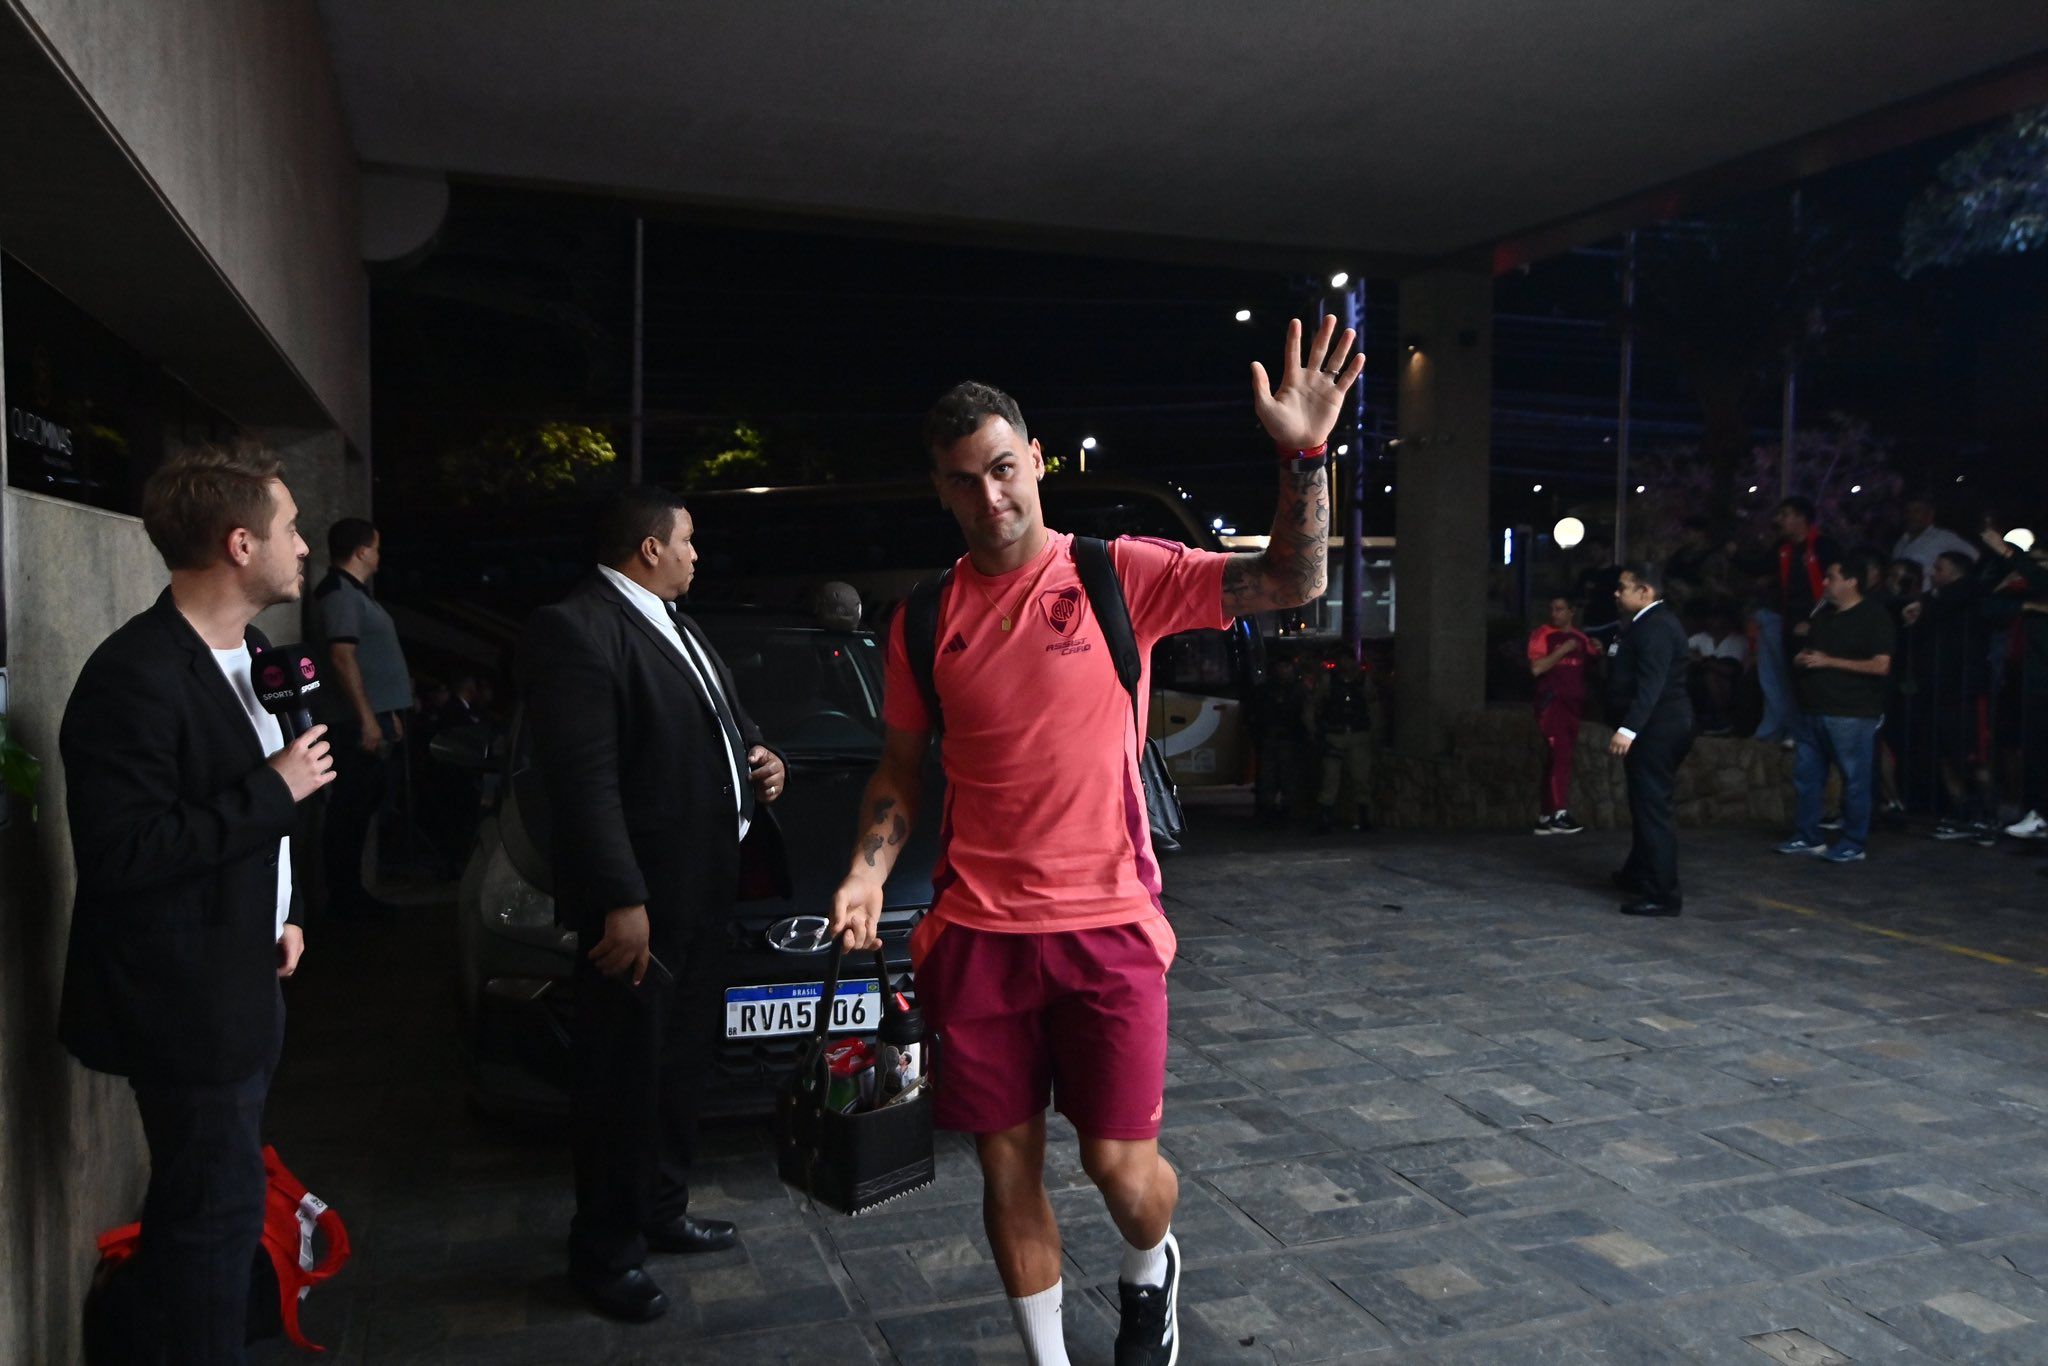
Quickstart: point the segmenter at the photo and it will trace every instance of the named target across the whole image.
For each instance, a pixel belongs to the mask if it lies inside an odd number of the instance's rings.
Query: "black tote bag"
[[[931,1183],[935,1174],[930,1044],[928,1040],[924,1080],[910,1099],[865,1112],[846,1114],[826,1107],[830,1078],[826,1057],[831,1009],[842,968],[843,949],[835,940],[818,1004],[813,1035],[777,1096],[776,1129],[778,1172],[783,1181],[818,1203],[853,1216]],[[874,955],[885,1017],[898,1012],[880,949]]]

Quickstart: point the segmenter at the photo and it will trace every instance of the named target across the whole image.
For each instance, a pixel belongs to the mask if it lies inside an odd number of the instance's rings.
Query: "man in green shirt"
[[[1828,606],[1814,617],[1804,644],[1792,661],[1800,713],[1794,728],[1797,827],[1792,838],[1777,847],[1780,853],[1818,856],[1837,864],[1864,860],[1871,817],[1876,734],[1885,709],[1886,691],[1896,630],[1888,613],[1863,595],[1853,568],[1834,555],[1826,565],[1823,583]],[[1841,839],[1830,849],[1821,834],[1822,797],[1831,765],[1842,773]]]

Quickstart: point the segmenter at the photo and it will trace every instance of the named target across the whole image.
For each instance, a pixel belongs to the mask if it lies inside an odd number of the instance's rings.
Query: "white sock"
[[[1122,1282],[1137,1286],[1164,1286],[1167,1277],[1168,1263],[1166,1252],[1166,1237],[1162,1237],[1159,1243],[1151,1249],[1140,1249],[1126,1242],[1119,1278]]]
[[[1056,1282],[1050,1288],[1032,1295],[1008,1300],[1032,1366],[1070,1366],[1064,1342],[1062,1308],[1063,1282]]]

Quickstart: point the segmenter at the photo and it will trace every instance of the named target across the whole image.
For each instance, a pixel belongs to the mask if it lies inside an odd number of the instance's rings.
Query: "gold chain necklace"
[[[1004,632],[1009,632],[1012,628],[1014,615],[1020,612],[1029,594],[1043,572],[1044,565],[1040,564],[1038,572],[1032,574],[1024,585],[1024,592],[1019,596],[1016,608],[1011,612],[1004,612],[998,601],[977,581],[975,585],[977,590],[1000,617],[1000,629]]]

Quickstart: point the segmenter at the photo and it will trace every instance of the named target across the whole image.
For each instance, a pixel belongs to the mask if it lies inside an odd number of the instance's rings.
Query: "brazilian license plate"
[[[823,989],[821,982],[729,987],[725,991],[726,1033],[729,1039],[771,1037],[812,1032],[815,1028],[815,1010]],[[879,982],[873,980],[838,983],[829,1028],[830,1032],[873,1032],[879,1027],[882,1012]]]

